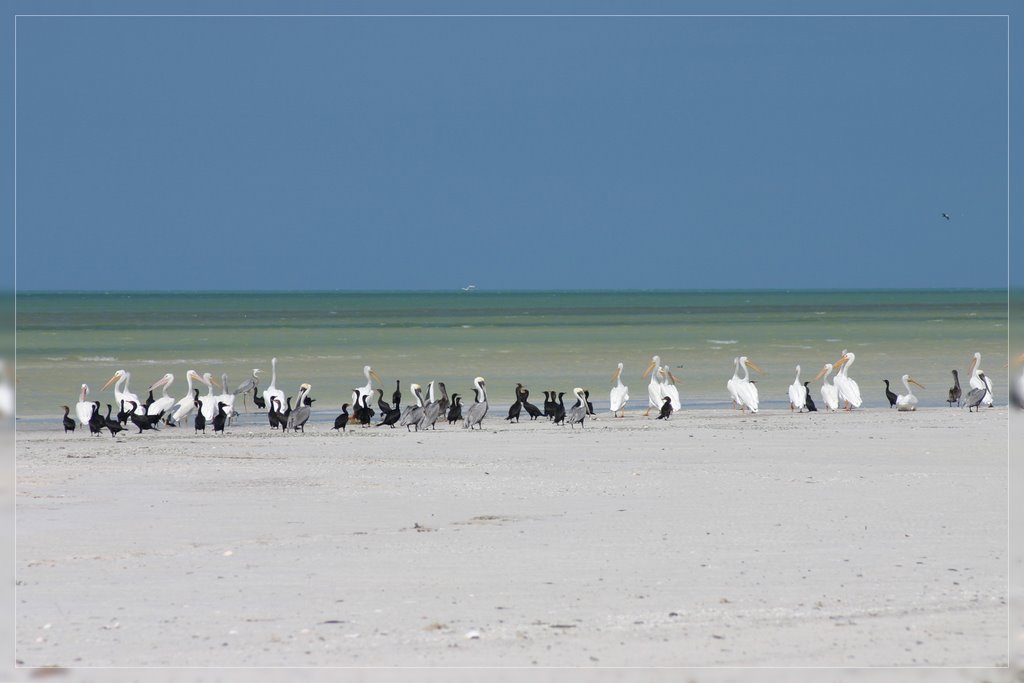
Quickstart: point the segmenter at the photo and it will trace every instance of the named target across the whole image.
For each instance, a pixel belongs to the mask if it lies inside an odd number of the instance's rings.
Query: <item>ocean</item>
[[[149,385],[168,371],[176,376],[169,393],[179,398],[186,393],[185,371],[227,373],[232,388],[251,375],[251,368],[262,368],[261,389],[270,383],[270,357],[278,357],[278,386],[293,396],[302,382],[312,383],[316,415],[335,415],[354,387],[365,385],[362,368],[369,364],[383,377],[388,398],[398,378],[408,402],[410,382],[444,381],[450,391],[472,398],[472,379],[484,376],[494,410],[510,405],[517,381],[529,387],[532,402],[542,403],[544,389],[570,392],[574,386],[589,388],[597,410],[606,409],[615,364],[623,362],[633,410],[645,408],[647,380],[640,378],[654,353],[674,369],[684,410],[728,407],[727,381],[733,374],[733,358],[744,354],[766,372],[755,374],[763,411],[788,410],[787,391],[798,363],[805,381],[847,349],[857,354],[848,374],[859,383],[867,409],[886,407],[882,379],[890,379],[901,393],[900,376],[907,372],[927,388],[914,390],[923,407],[943,407],[953,368],[965,374],[975,350],[982,353],[982,368],[994,378],[997,405],[1007,402],[1007,292],[1003,290],[907,290],[899,291],[773,291],[323,292],[17,293],[18,429],[59,426],[60,405],[75,405],[81,383],[90,385],[90,398],[113,403],[113,391],[99,389],[119,367],[131,371],[131,389],[144,398]],[[816,381],[811,394],[820,403]]]

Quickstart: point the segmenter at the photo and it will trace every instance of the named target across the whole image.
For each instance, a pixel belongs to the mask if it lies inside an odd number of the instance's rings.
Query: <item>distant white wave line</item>
[[[97,356],[78,356],[79,360],[84,361],[97,361],[104,362],[115,361],[119,360],[115,357]]]
[[[708,339],[707,342],[714,344],[729,345],[736,344],[739,342],[736,340],[726,340]]]

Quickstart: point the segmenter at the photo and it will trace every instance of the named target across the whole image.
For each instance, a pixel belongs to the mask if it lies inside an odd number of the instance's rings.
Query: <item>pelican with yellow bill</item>
[[[903,394],[897,396],[896,405],[898,411],[915,411],[918,403],[918,398],[912,392],[909,385],[912,384],[922,389],[926,388],[906,373],[901,379],[906,389],[907,393]]]

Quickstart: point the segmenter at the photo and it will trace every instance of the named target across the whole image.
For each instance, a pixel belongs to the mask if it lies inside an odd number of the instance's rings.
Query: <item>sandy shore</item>
[[[1005,666],[1007,662],[1007,410],[998,407],[976,415],[953,409],[800,415],[779,412],[743,417],[729,411],[684,411],[667,424],[633,415],[618,421],[605,416],[581,430],[489,419],[482,434],[447,427],[422,435],[374,428],[339,437],[322,425],[290,438],[258,427],[233,428],[226,437],[194,437],[183,429],[111,439],[49,432],[20,433],[17,445],[17,657],[24,666],[676,666]]]

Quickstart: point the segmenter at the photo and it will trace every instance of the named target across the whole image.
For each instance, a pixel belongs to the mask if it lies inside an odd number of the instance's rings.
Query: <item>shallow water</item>
[[[616,363],[624,361],[632,408],[644,408],[647,382],[640,375],[657,353],[681,380],[679,388],[684,408],[719,407],[729,402],[724,383],[732,376],[734,356],[747,355],[766,372],[756,378],[764,409],[786,409],[786,392],[800,363],[805,381],[847,348],[857,354],[849,375],[858,381],[867,407],[885,406],[881,380],[909,373],[928,389],[915,391],[924,406],[943,406],[953,367],[965,374],[974,351],[982,352],[982,367],[994,377],[997,403],[1006,402],[1007,292],[996,290],[918,291],[682,292],[172,293],[20,293],[17,298],[18,401],[20,425],[28,429],[60,414],[59,405],[77,402],[79,384],[88,383],[94,399],[113,403],[113,390],[98,391],[117,368],[132,372],[131,390],[144,397],[148,385],[169,371],[177,377],[169,394],[183,397],[187,369],[229,375],[230,386],[238,386],[256,366],[263,370],[261,389],[270,383],[270,357],[279,357],[277,385],[293,396],[301,382],[311,382],[318,409],[327,415],[349,399],[351,388],[365,384],[361,368],[369,363],[385,379],[387,396],[400,378],[407,401],[409,382],[445,381],[449,390],[472,397],[472,377],[484,375],[495,408],[511,403],[515,382],[525,382],[538,405],[546,388],[570,392],[575,385],[590,388],[597,408],[607,406],[607,392]]]

